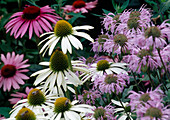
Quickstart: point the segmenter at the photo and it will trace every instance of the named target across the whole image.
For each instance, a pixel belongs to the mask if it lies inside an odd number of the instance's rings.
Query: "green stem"
[[[131,120],[130,116],[127,112],[124,105],[123,104],[121,100],[117,94],[115,93],[116,96],[123,108],[126,114],[127,114],[128,120]]]
[[[132,70],[131,74],[132,72],[135,82],[136,86],[139,92],[140,90],[140,89],[137,82],[134,72]]]
[[[160,59],[162,63],[163,67],[165,71],[165,73],[167,77],[169,80],[170,82],[170,79],[166,68],[161,55],[160,53],[160,49],[157,49]]]
[[[168,89],[162,80],[160,79],[158,74],[156,70],[156,74],[158,79],[161,85],[161,82],[167,91],[168,91]]]
[[[154,82],[151,77],[149,70],[147,70],[147,73],[149,77],[149,79],[151,83],[152,88],[154,88]]]
[[[18,0],[18,5],[20,11],[21,9],[21,0]]]
[[[36,42],[38,51],[39,52],[40,50],[41,49],[39,45],[38,47],[38,45],[40,41],[39,37],[35,35]],[[43,58],[41,54],[39,53],[40,60],[41,61],[43,61]]]
[[[69,52],[67,52],[68,60],[70,62],[68,62],[70,70],[73,71],[72,65],[71,62],[71,57]],[[76,99],[78,100],[78,90],[76,86],[74,86],[75,91],[76,95]]]

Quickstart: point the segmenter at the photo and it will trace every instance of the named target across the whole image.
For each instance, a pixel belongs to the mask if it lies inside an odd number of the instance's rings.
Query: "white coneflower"
[[[66,54],[68,49],[69,53],[72,53],[72,49],[71,44],[77,49],[83,49],[83,47],[80,41],[75,37],[74,38],[74,34],[75,36],[79,36],[87,39],[92,42],[94,41],[87,33],[81,32],[77,32],[77,30],[87,30],[95,28],[93,27],[88,25],[72,27],[72,25],[68,22],[64,20],[59,20],[56,24],[54,28],[54,32],[49,32],[45,33],[40,36],[41,37],[45,35],[51,35],[49,36],[40,42],[39,45],[43,43],[45,41],[49,39],[49,41],[45,43],[43,47],[41,48],[40,53],[42,53],[44,51],[43,57],[44,55],[49,48],[49,55],[51,55],[53,50],[54,49],[56,44],[61,40],[61,47],[64,54]]]
[[[40,113],[34,112],[30,109],[25,107],[22,107],[18,112],[16,116],[11,116],[10,118],[6,119],[3,120],[49,120],[50,118],[43,115],[43,113]]]
[[[41,62],[40,65],[48,66],[50,67],[36,72],[31,75],[31,76],[35,76],[38,75],[35,80],[34,85],[36,85],[41,84],[45,79],[44,90],[48,88],[48,86],[50,90],[54,88],[56,85],[59,89],[62,86],[65,92],[66,90],[67,92],[67,88],[69,89],[67,85],[67,83],[72,84],[75,86],[81,85],[82,83],[79,79],[77,75],[69,69],[69,63],[67,55],[62,52],[61,50],[57,49],[52,55],[50,59],[50,62]],[[85,67],[87,66],[80,61],[71,61],[73,69],[73,70],[78,71],[88,72],[88,71]]]
[[[10,117],[15,117],[17,114],[23,107],[24,106],[31,110],[35,113],[37,114],[40,113],[44,113],[44,112],[49,110],[50,108],[49,106],[52,104],[54,104],[56,98],[58,98],[57,95],[53,94],[47,94],[47,92],[45,93],[40,90],[40,89],[35,88],[33,89],[29,92],[29,93],[27,97],[27,99],[23,99],[19,101],[15,104],[13,109],[9,112],[11,113]]]
[[[65,97],[59,97],[61,98],[57,98],[53,106],[53,109],[47,113],[50,113],[51,117],[50,115],[51,120],[60,120],[64,118],[64,120],[81,120],[81,116],[80,113],[95,113],[92,111],[93,107],[92,106],[84,104],[74,105],[79,102],[76,100],[75,100],[71,102],[70,101],[70,100]]]
[[[114,74],[112,73],[118,74],[123,73],[127,74],[127,71],[123,70],[127,67],[124,67],[129,64],[123,63],[119,63],[109,62],[106,60],[101,60],[96,63],[93,63],[89,69],[90,72],[89,73],[85,75],[85,73],[84,73],[80,76],[82,76],[84,75],[83,79],[82,77],[82,81],[84,81],[84,82],[91,77],[92,77],[92,81],[94,81],[95,77],[98,76],[102,76],[105,74],[103,73],[110,74]]]

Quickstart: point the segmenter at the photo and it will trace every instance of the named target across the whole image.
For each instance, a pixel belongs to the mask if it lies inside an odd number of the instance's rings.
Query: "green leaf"
[[[75,21],[76,20],[79,18],[85,18],[85,16],[81,15],[81,11],[80,13],[75,13],[71,12],[67,14],[73,16],[72,18],[67,21],[71,24],[73,24]]]
[[[121,7],[121,11],[122,9],[121,13],[124,9],[126,9],[129,4],[129,0],[126,1],[126,3],[125,1]]]
[[[108,14],[112,12],[105,9],[102,9],[104,13],[105,14],[107,15]]]
[[[9,44],[4,44],[4,43],[0,45],[1,50],[5,52],[12,52],[13,50]]]
[[[162,13],[162,14],[169,9],[170,9],[170,0],[166,1],[168,2],[162,2],[160,6],[160,13]]]
[[[9,113],[11,110],[11,108],[7,107],[0,107],[0,114],[4,116],[6,118],[8,118],[10,116]]]

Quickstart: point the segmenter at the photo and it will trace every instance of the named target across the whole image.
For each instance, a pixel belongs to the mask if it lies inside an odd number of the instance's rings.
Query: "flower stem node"
[[[109,68],[110,66],[109,62],[106,60],[100,60],[97,64],[97,70],[99,71],[103,71]]]
[[[28,99],[28,103],[33,106],[42,105],[45,101],[46,100],[45,96],[41,90],[37,89],[32,89],[29,93],[27,99]]]
[[[54,32],[56,36],[60,37],[64,37],[71,34],[72,32],[72,25],[68,22],[64,20],[59,20],[56,24],[54,28]]]
[[[50,69],[56,72],[62,71],[66,70],[69,66],[68,56],[62,52],[62,51],[57,49],[52,55],[50,59]]]
[[[61,113],[59,112],[64,113],[66,111],[68,111],[71,107],[71,103],[69,99],[65,97],[59,97],[61,98],[57,98],[54,104],[55,105],[54,110],[55,113]]]
[[[20,110],[19,110],[18,114],[16,116],[16,120],[36,120],[36,116],[35,116],[34,112],[33,112],[28,108],[24,107]]]

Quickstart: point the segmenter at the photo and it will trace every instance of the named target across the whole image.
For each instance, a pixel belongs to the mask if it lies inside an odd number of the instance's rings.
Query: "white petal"
[[[49,66],[50,64],[50,62],[40,62],[39,65]]]
[[[79,49],[83,50],[83,47],[80,41],[75,37],[71,35],[68,36],[68,37],[72,45],[77,49],[81,48]]]
[[[49,47],[49,44],[53,42],[54,40],[55,42],[56,37],[54,37],[49,40],[49,41],[45,43],[45,46],[44,44],[40,51],[41,54],[48,45]]]
[[[60,87],[63,80],[63,75],[61,71],[58,73],[57,82],[57,86]]]
[[[81,29],[85,30],[94,29],[94,27],[92,26],[86,25],[82,25],[84,26],[76,26],[71,29],[75,30],[79,30]]]
[[[45,35],[54,33],[53,34],[55,33],[53,32],[47,32],[40,35],[40,37],[42,37]]]
[[[122,115],[118,120],[126,120],[127,116],[126,115]]]
[[[61,48],[64,54],[68,53],[67,52],[67,43],[66,45],[65,40],[63,36],[61,43]]]
[[[55,119],[56,120],[60,120],[61,118],[62,113],[59,113]]]
[[[75,120],[81,120],[81,119],[80,115],[75,112],[71,111],[65,111],[66,115],[70,118],[68,119]]]
[[[79,108],[75,107],[77,108],[75,108],[73,107],[69,109],[75,111],[80,112],[89,113],[93,113],[95,112],[90,109],[86,108]]]
[[[68,38],[66,36],[65,38],[65,42],[67,46],[68,50],[70,53],[71,55],[72,53],[72,48]]]
[[[53,34],[49,36],[43,40],[38,44],[38,46],[43,42],[55,36],[54,34]]]
[[[47,71],[46,73],[38,75],[35,81],[34,82],[35,87],[37,85],[41,82],[47,77],[48,77],[49,73],[50,75],[52,71],[50,70],[51,71]]]
[[[49,49],[49,55],[51,55],[53,50],[55,46],[59,40],[61,38],[57,38],[52,44]]]
[[[39,74],[44,73],[50,70],[50,68],[46,68],[48,69],[44,69],[36,72],[31,75],[32,76],[30,77],[35,76]]]
[[[49,76],[53,76],[50,78],[50,83],[51,81],[49,88],[51,90],[52,90],[54,86],[56,81],[57,73],[53,73]]]
[[[124,70],[120,68],[111,68],[109,69],[118,74],[123,73],[127,74],[128,73]]]
[[[115,104],[119,106],[122,106],[120,102],[112,99],[111,101]]]
[[[88,33],[74,31],[73,34],[84,38],[92,42],[94,42],[94,39],[89,36],[91,35],[86,34]]]
[[[69,86],[67,86],[68,90],[69,90],[73,93],[76,94],[74,89]]]

